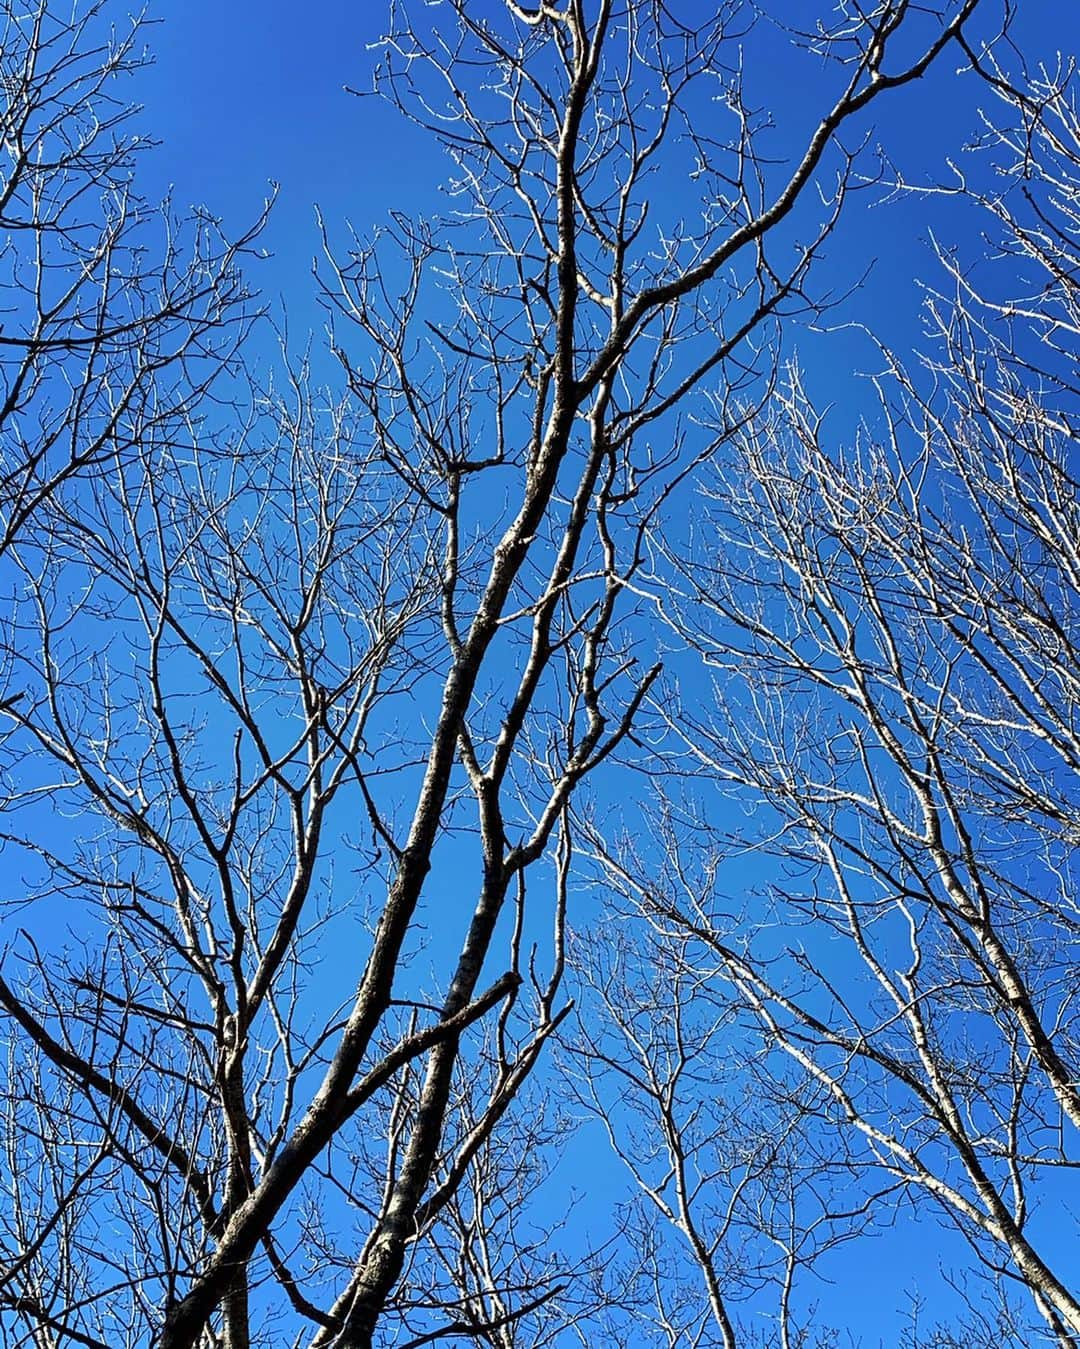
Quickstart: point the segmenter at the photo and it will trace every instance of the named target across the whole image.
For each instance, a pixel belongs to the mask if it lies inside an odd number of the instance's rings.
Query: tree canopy
[[[1080,723],[1080,514],[1075,442],[1080,226],[1080,117],[1064,33],[998,0],[703,6],[666,0],[390,0],[373,49],[355,53],[360,125],[384,126],[386,104],[439,171],[422,210],[358,200],[349,226],[321,210],[309,233],[321,327],[309,336],[260,291],[275,209],[253,201],[244,227],[152,195],[157,149],[136,100],[166,29],[128,20],[112,0],[0,0],[0,288],[0,831],[7,909],[0,986],[6,1179],[0,1190],[0,1337],[5,1345],[248,1349],[252,1346],[795,1346],[1080,1344],[1080,1289],[1071,1267],[1080,1121],[1076,853]],[[870,1279],[891,1298],[876,1327],[856,1304]]]

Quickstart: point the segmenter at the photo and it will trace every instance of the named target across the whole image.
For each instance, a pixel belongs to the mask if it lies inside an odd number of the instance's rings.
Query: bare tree
[[[752,1017],[754,1070],[772,1093],[798,1093],[801,1133],[817,1150],[843,1145],[846,1187],[883,1216],[932,1212],[958,1230],[971,1250],[965,1294],[977,1312],[1001,1305],[960,1341],[1080,1343],[1080,1293],[1073,1268],[1080,1068],[1076,865],[1080,690],[1080,535],[1075,416],[1080,136],[1072,68],[1018,79],[988,59],[977,62],[999,99],[979,139],[998,176],[983,193],[977,169],[947,189],[981,214],[991,244],[987,259],[940,254],[948,285],[928,295],[931,353],[918,371],[883,351],[876,406],[853,440],[816,409],[794,371],[761,419],[738,434],[730,463],[718,468],[680,596],[663,599],[672,622],[714,670],[715,712],[701,711],[700,685],[659,705],[677,766],[715,784],[711,805],[699,785],[690,817],[671,800],[663,869],[593,836],[610,880],[642,910],[679,960],[677,979],[692,987],[680,1016]],[[750,907],[725,895],[723,857],[754,857],[761,877]],[[1016,1290],[1027,1291],[1042,1325],[1017,1320]]]
[[[324,391],[302,362],[269,389],[252,380],[230,416],[143,417],[106,475],[90,475],[76,500],[35,492],[45,526],[11,553],[18,576],[5,647],[7,865],[25,877],[25,931],[0,990],[20,1058],[7,1092],[12,1148],[34,1180],[8,1198],[0,1279],[0,1314],[14,1341],[183,1347],[279,1342],[356,1347],[454,1337],[502,1345],[541,1341],[560,1320],[548,1306],[566,1272],[532,1255],[524,1229],[493,1244],[506,1184],[490,1168],[519,1093],[570,1010],[563,987],[574,795],[605,761],[642,754],[631,729],[658,676],[637,585],[658,511],[677,485],[726,441],[768,381],[777,322],[816,309],[808,271],[839,216],[854,161],[841,140],[876,100],[916,80],[973,25],[980,0],[916,7],[900,0],[845,11],[800,40],[829,95],[792,162],[777,166],[740,80],[740,44],[755,7],[731,2],[700,28],[665,3],[475,7],[452,1],[393,9],[378,85],[448,148],[457,210],[439,225],[398,221],[374,243],[327,249],[321,272],[344,389]],[[713,433],[686,426],[679,411],[707,383],[725,414]],[[663,187],[693,174],[702,198],[698,217],[674,216]],[[62,913],[72,927],[67,951],[34,936]]]
[[[818,1135],[805,1127],[820,1094],[795,1078],[756,1072],[759,1040],[739,1003],[717,991],[696,960],[695,937],[654,919],[644,941],[632,907],[622,911],[625,926],[615,938],[606,930],[594,936],[586,969],[590,995],[575,1058],[582,1105],[605,1126],[609,1142],[634,1186],[631,1243],[643,1257],[634,1279],[642,1290],[637,1323],[638,1343],[716,1345],[731,1349],[762,1345],[791,1349],[838,1344],[840,1329],[826,1323],[798,1287],[827,1255],[868,1228],[874,1204],[851,1184],[852,1162],[843,1137]],[[677,839],[666,832],[654,840],[662,859],[650,866],[655,894],[666,882],[677,893],[700,893],[702,879],[693,862],[684,865]],[[594,836],[612,891],[632,900],[643,897],[610,854],[618,838],[606,829]]]
[[[184,220],[139,195],[136,169],[151,141],[134,129],[129,87],[147,61],[139,22],[113,22],[105,0],[74,6],[51,0],[6,0],[0,7],[0,306],[0,552],[8,547],[40,503],[70,480],[128,453],[152,423],[160,434],[179,431],[236,350],[249,323],[250,296],[238,269],[262,223],[238,241],[227,241],[214,218],[202,213]]]

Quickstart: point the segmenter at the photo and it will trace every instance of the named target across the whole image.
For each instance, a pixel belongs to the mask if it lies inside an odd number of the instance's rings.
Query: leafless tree
[[[52,0],[5,0],[0,6],[0,401],[0,552],[8,547],[41,502],[68,482],[129,452],[152,423],[158,434],[177,433],[244,337],[250,305],[239,262],[252,249],[259,225],[238,241],[227,242],[214,218],[201,213],[185,220],[139,194],[137,169],[150,140],[134,129],[130,86],[146,62],[141,24],[115,17],[104,0],[75,6]]]
[[[720,1345],[727,1349],[772,1345],[787,1349],[839,1344],[839,1328],[825,1323],[797,1286],[824,1257],[868,1227],[873,1203],[850,1185],[851,1160],[842,1137],[816,1135],[804,1127],[818,1094],[790,1075],[784,1080],[754,1071],[759,1044],[738,1002],[715,991],[695,960],[695,938],[666,924],[652,925],[644,942],[632,909],[621,911],[625,927],[613,937],[606,928],[594,938],[586,971],[592,997],[574,1058],[582,1105],[604,1125],[611,1145],[635,1189],[633,1244],[644,1258],[635,1280],[642,1286],[638,1341],[667,1345]],[[679,891],[688,883],[699,894],[701,881],[680,865],[680,850],[671,836],[651,840],[672,862],[652,865],[654,887],[664,879]],[[609,857],[615,838],[606,830],[595,837],[614,892],[635,899],[634,888]]]
[[[674,769],[695,778],[692,810],[671,793],[660,869],[594,833],[593,844],[610,880],[646,914],[688,990],[679,1017],[751,1018],[754,1075],[799,1104],[799,1133],[819,1150],[843,1145],[847,1188],[884,1217],[932,1212],[961,1233],[970,1250],[966,1295],[979,1313],[998,1305],[971,1333],[932,1342],[1080,1343],[1080,1292],[1073,1267],[1080,1070],[1076,848],[1080,758],[1080,514],[1076,452],[1080,143],[1072,68],[1018,77],[988,59],[977,63],[997,98],[977,146],[995,168],[941,188],[981,215],[990,248],[976,260],[941,251],[942,285],[927,295],[931,345],[919,370],[881,350],[876,409],[854,436],[815,408],[796,371],[779,387],[766,415],[737,433],[730,460],[718,468],[683,570],[683,591],[660,600],[673,624],[714,672],[709,699],[692,676],[659,706]],[[739,876],[756,867],[755,900],[741,906],[726,892],[724,858]],[[1029,1293],[1036,1325],[1017,1319],[1016,1292]],[[691,1134],[664,1119],[661,1135],[687,1146]]]
[[[343,388],[326,390],[301,360],[269,386],[234,379],[231,415],[143,416],[106,473],[87,477],[75,501],[27,487],[44,525],[10,552],[15,581],[5,645],[5,849],[25,909],[0,996],[17,1048],[5,1100],[21,1182],[4,1212],[0,1315],[13,1343],[363,1346],[455,1338],[502,1345],[540,1342],[565,1320],[549,1307],[566,1271],[532,1252],[524,1227],[492,1244],[513,1183],[494,1161],[522,1089],[570,1010],[563,987],[569,879],[578,843],[570,803],[604,761],[643,754],[631,731],[660,670],[643,637],[652,603],[638,591],[650,531],[669,494],[726,441],[768,384],[777,322],[817,308],[807,277],[845,201],[862,113],[959,45],[985,3],[851,5],[802,38],[826,100],[790,163],[771,161],[767,120],[747,103],[740,71],[741,41],[757,10],[732,0],[699,28],[666,3],[473,6],[394,6],[377,86],[448,148],[456,210],[439,224],[398,220],[378,239],[341,248],[329,226],[321,276]],[[689,396],[708,386],[723,417],[706,435],[679,416]],[[687,219],[664,184],[694,175],[701,213]],[[71,926],[66,950],[41,934],[62,919]]]

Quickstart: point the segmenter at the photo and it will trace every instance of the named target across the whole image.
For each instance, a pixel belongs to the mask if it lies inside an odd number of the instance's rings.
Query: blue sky
[[[345,92],[346,85],[370,88],[368,45],[379,37],[382,5],[320,0],[301,6],[275,0],[266,4],[217,4],[207,0],[152,7],[162,23],[147,30],[157,61],[141,83],[146,125],[164,142],[151,163],[158,187],[172,187],[177,206],[205,205],[236,229],[249,222],[274,182],[280,191],[266,242],[275,255],[262,279],[268,293],[283,300],[297,334],[319,319],[312,307],[311,263],[318,246],[314,208],[321,208],[330,227],[349,219],[361,233],[384,221],[390,208],[426,213],[438,208],[431,189],[443,173],[441,156],[380,98],[360,99]]]
[[[310,264],[318,245],[313,215],[317,204],[332,229],[347,219],[363,234],[384,221],[391,208],[430,216],[444,206],[437,188],[445,176],[445,158],[381,98],[356,98],[345,88],[371,89],[374,52],[387,7],[381,0],[353,4],[343,0],[219,4],[209,0],[154,0],[147,13],[159,22],[147,29],[156,65],[139,79],[145,126],[163,145],[139,170],[147,187],[173,186],[177,205],[203,204],[237,228],[251,220],[273,181],[279,184],[278,203],[266,238],[275,256],[262,278],[267,291],[282,298],[298,323],[318,319],[311,308]],[[946,179],[945,157],[962,160],[962,146],[975,127],[975,106],[982,92],[953,78],[958,58],[950,54],[927,78],[880,106],[866,128],[912,182],[936,173]],[[869,261],[878,260],[874,284],[883,298],[881,316],[912,316],[919,305],[911,274],[929,271],[925,250],[928,216],[923,202],[914,201],[864,213],[855,202],[833,253],[838,284],[849,283]],[[747,65],[751,90],[775,118],[777,150],[790,150],[804,141],[809,115],[821,108],[820,90],[807,84],[806,58],[786,52],[771,30],[752,40]],[[1024,50],[1049,64],[1080,49],[1080,18],[1075,7],[1060,0],[1025,0],[1015,21]],[[792,23],[800,16],[799,0],[789,0],[772,8]],[[768,60],[753,65],[754,44],[768,51]]]

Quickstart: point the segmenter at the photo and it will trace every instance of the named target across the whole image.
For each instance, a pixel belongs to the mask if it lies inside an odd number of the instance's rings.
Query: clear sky
[[[146,125],[164,142],[152,165],[161,186],[172,185],[177,205],[203,204],[237,228],[249,221],[274,182],[280,192],[267,239],[275,257],[263,280],[268,292],[281,296],[301,329],[318,320],[311,309],[310,265],[318,244],[314,210],[318,204],[332,228],[349,219],[362,234],[385,220],[389,209],[428,212],[438,205],[431,188],[444,172],[438,150],[412,129],[381,99],[354,97],[344,87],[371,88],[371,56],[366,47],[380,35],[384,5],[317,0],[301,5],[283,2],[219,4],[209,0],[158,1],[151,9],[163,22],[148,30],[157,62],[142,84]]]
[[[140,82],[146,125],[163,143],[152,164],[143,165],[144,180],[173,185],[177,204],[202,203],[237,228],[253,217],[271,182],[279,183],[279,199],[266,240],[276,256],[263,277],[266,290],[286,300],[294,333],[318,320],[311,304],[310,264],[318,243],[313,214],[317,203],[332,230],[347,219],[363,234],[384,221],[390,209],[433,215],[446,205],[436,189],[446,173],[442,154],[381,99],[352,97],[345,86],[369,90],[375,56],[368,48],[381,34],[387,7],[383,0],[309,0],[301,5],[285,1],[153,0],[149,12],[162,23],[148,30],[157,65]],[[952,79],[958,60],[950,54],[929,77],[878,108],[869,142],[882,144],[905,175],[946,178],[945,158],[962,159],[962,147],[977,125],[967,86]],[[835,265],[836,285],[849,285],[867,263],[877,260],[873,283],[882,319],[914,318],[920,298],[909,282],[913,274],[929,272],[925,248],[928,218],[924,202],[911,202],[875,210],[869,219],[856,201],[826,265]],[[791,56],[788,70],[782,45],[770,30],[754,40],[768,48],[767,60],[754,64],[752,45],[747,67],[755,97],[775,116],[777,149],[796,147],[806,136],[810,116],[821,109],[820,91],[806,85],[806,59]],[[1024,0],[1016,24],[1026,50],[1047,63],[1080,50],[1080,8],[1066,0]],[[800,0],[784,0],[771,8],[792,23],[800,18]]]

